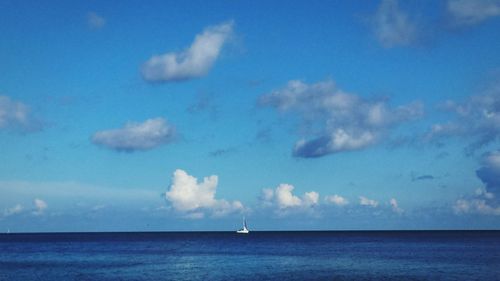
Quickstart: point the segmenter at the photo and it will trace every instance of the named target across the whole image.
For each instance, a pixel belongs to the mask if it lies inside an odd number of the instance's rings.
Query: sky
[[[237,230],[246,216],[250,230],[500,229],[500,0],[395,1],[296,1],[284,5],[278,1],[101,1],[6,1],[0,3],[0,232]]]

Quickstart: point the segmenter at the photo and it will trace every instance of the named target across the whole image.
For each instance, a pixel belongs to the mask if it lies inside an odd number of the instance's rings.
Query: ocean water
[[[326,231],[322,232],[252,232],[246,236],[230,232],[156,232],[134,233],[61,233],[39,234],[0,234],[0,280],[219,280],[500,280],[500,231],[417,231],[347,232]]]

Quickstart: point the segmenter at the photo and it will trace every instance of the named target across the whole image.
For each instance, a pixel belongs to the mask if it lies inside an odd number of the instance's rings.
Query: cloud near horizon
[[[329,195],[325,197],[325,200],[329,203],[333,204],[340,207],[345,206],[349,204],[349,201],[345,198],[339,195],[335,194],[333,195]]]
[[[371,199],[368,198],[363,196],[359,196],[359,204],[363,206],[367,206],[375,208],[378,207],[379,203],[378,201]]]
[[[205,177],[202,182],[198,182],[198,179],[190,175],[186,171],[179,169],[173,172],[172,183],[169,189],[165,194],[165,199],[172,204],[172,207],[178,212],[183,214],[188,218],[199,219],[205,217],[205,212],[209,212],[213,216],[218,217],[227,215],[231,213],[240,213],[244,211],[244,205],[238,200],[230,202],[224,199],[216,199],[215,196],[218,183],[218,178],[215,174],[209,177]]]
[[[94,144],[118,151],[123,151],[128,152],[149,150],[172,141],[176,133],[175,127],[169,124],[165,118],[154,118],[152,119],[148,119],[141,123],[131,122],[127,122],[123,128],[99,131],[94,134],[91,139]]]
[[[310,211],[312,207],[318,206],[319,202],[319,194],[314,191],[306,192],[300,197],[293,194],[294,186],[289,184],[282,183],[278,185],[275,189],[268,188],[262,189],[262,193],[260,197],[264,207],[276,208],[275,212],[281,215],[285,214],[289,211]]]
[[[48,208],[48,205],[44,200],[37,198],[33,200],[34,208],[33,214],[37,216],[42,215],[47,208]]]
[[[482,181],[485,186],[477,189],[475,195],[459,199],[454,204],[453,208],[456,214],[473,213],[487,215],[500,215],[500,200],[499,202],[500,194],[500,150],[484,153],[482,160],[482,165],[476,172],[477,177]]]
[[[24,209],[24,208],[21,204],[17,204],[14,206],[9,208],[5,208],[3,213],[1,217],[0,215],[0,219],[3,218],[4,218],[17,214],[21,213]]]
[[[164,82],[181,81],[205,76],[209,71],[219,56],[222,48],[232,34],[234,22],[230,21],[216,25],[206,27],[201,34],[196,35],[194,41],[190,47],[183,51],[178,53],[172,52],[160,55],[154,55],[142,65],[141,70],[142,75],[145,80],[151,82]]]
[[[336,87],[332,79],[311,84],[307,84],[299,80],[292,80],[284,87],[261,96],[258,102],[260,106],[268,106],[274,108],[282,113],[290,113],[294,118],[298,116],[302,125],[309,127],[307,137],[297,141],[293,150],[293,155],[297,157],[311,158],[324,156],[330,154],[363,149],[381,142],[386,135],[388,130],[399,124],[419,118],[423,115],[423,104],[416,102],[394,108],[389,107],[387,99],[366,99],[357,95],[347,93]]]
[[[397,200],[395,198],[391,198],[389,201],[389,203],[393,211],[398,214],[401,214],[405,211],[403,209],[399,207]]]

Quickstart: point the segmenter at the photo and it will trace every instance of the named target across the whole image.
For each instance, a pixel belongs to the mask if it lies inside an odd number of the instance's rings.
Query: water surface
[[[119,233],[64,233],[0,234],[0,280],[302,280],[500,280],[500,231],[348,231],[298,232],[252,232],[246,236],[232,232],[151,232]]]

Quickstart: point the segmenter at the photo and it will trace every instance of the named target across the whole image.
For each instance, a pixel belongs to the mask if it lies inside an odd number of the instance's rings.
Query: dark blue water
[[[500,280],[500,231],[457,231],[421,232],[253,232],[247,235],[240,235],[230,232],[168,232],[146,233],[94,233],[0,234],[0,280],[301,280]]]

